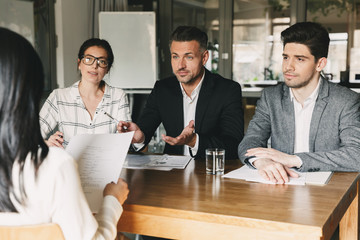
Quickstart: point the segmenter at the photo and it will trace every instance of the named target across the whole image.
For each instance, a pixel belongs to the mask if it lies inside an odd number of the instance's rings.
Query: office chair
[[[63,240],[65,239],[62,232],[61,228],[56,224],[51,223],[47,224],[32,225],[24,226],[0,226],[0,239],[9,240],[24,240],[28,239],[47,240]]]

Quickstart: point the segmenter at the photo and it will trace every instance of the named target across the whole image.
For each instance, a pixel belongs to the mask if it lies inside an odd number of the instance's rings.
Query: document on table
[[[96,213],[100,209],[103,198],[103,190],[106,185],[111,182],[117,182],[121,172],[133,135],[133,131],[128,133],[116,134],[87,134],[77,135],[71,139],[66,149],[67,152],[77,161],[82,187],[92,212]]]
[[[184,169],[189,162],[192,158],[193,157],[188,156],[166,155],[168,154],[162,155],[137,154],[128,154],[126,158],[126,160],[124,164],[124,168],[133,169],[146,169],[163,170],[167,171],[173,169],[173,168],[180,169]]]
[[[294,185],[300,185],[311,184],[322,185],[327,184],[332,174],[332,172],[302,172],[294,171],[299,174],[299,178],[294,178],[290,177],[290,181],[285,184]],[[248,181],[264,183],[271,184],[276,184],[261,177],[257,170],[249,168],[246,164],[240,168],[232,171],[222,176],[225,178],[229,178],[242,179]]]

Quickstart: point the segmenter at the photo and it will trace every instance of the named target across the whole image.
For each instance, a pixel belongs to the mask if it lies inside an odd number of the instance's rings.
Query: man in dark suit
[[[249,166],[257,168],[261,176],[276,183],[283,183],[289,180],[288,176],[297,177],[296,173],[289,168],[296,168],[300,171],[360,171],[360,162],[359,158],[360,152],[360,98],[359,94],[339,85],[332,83],[321,77],[321,72],[326,66],[329,43],[329,35],[326,29],[317,23],[307,22],[302,22],[289,27],[281,33],[284,48],[283,53],[283,65],[284,83],[264,89],[261,97],[257,104],[256,112],[250,123],[246,134],[239,146],[239,158]],[[268,141],[271,136],[271,148],[267,148]]]
[[[237,146],[243,138],[243,116],[241,88],[237,82],[226,79],[217,74],[212,73],[204,68],[209,56],[207,49],[207,35],[196,27],[180,26],[172,33],[170,42],[171,62],[174,76],[156,82],[137,124],[130,122],[123,122],[118,125],[118,132],[135,131],[133,142],[136,148],[141,148],[148,144],[159,125],[163,123],[166,133],[162,138],[166,143],[164,153],[190,155],[196,158],[205,158],[205,148],[224,148],[226,152],[226,158],[231,159],[237,158]]]

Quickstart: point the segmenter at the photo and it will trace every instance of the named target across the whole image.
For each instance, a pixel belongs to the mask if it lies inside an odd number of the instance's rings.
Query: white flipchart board
[[[24,37],[34,46],[35,41],[34,22],[34,12],[33,7],[34,3],[32,2],[19,1],[9,0],[0,0],[0,27],[4,27],[16,32]]]
[[[111,45],[114,55],[114,63],[106,79],[110,85],[126,89],[144,89],[153,88],[157,75],[156,71],[157,67],[156,60],[156,39],[155,16],[155,12],[100,12],[99,17],[99,32],[100,38],[107,40]]]

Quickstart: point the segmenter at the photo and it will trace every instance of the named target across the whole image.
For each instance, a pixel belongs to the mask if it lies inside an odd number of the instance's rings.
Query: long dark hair
[[[24,186],[23,172],[25,160],[29,153],[37,172],[37,170],[44,159],[47,155],[49,150],[42,137],[40,132],[39,117],[39,104],[42,94],[44,83],[43,67],[40,58],[31,45],[25,38],[16,33],[4,28],[0,28],[0,212],[17,212],[9,197],[10,193],[13,192],[12,185],[12,169],[14,161],[18,161],[20,166],[20,174],[19,178],[21,196],[17,196],[17,200],[23,203],[26,197]]]

